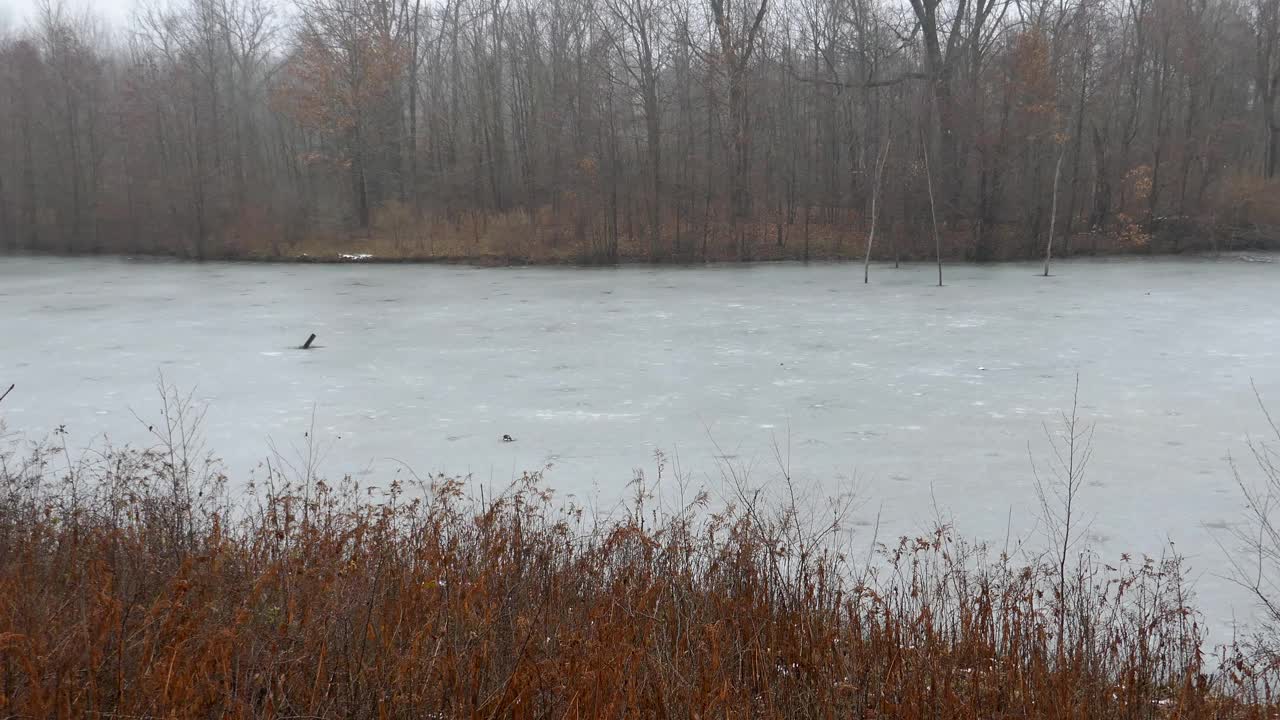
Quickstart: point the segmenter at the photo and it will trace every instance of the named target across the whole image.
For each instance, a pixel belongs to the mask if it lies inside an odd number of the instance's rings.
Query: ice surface
[[[367,482],[384,481],[399,468],[465,474],[500,486],[517,473],[551,463],[550,484],[605,508],[618,499],[636,467],[653,471],[656,448],[675,456],[694,480],[718,489],[721,463],[750,468],[760,482],[776,476],[775,442],[799,483],[817,487],[819,497],[853,485],[866,500],[856,519],[864,538],[879,512],[882,538],[928,526],[936,504],[965,534],[1001,542],[1036,526],[1029,453],[1046,460],[1043,424],[1070,404],[1075,374],[1080,374],[1082,415],[1096,423],[1095,449],[1083,502],[1102,552],[1159,553],[1169,539],[1192,560],[1201,603],[1215,627],[1248,612],[1243,594],[1220,578],[1224,556],[1213,538],[1238,519],[1242,505],[1225,460],[1233,453],[1249,474],[1245,437],[1265,430],[1249,381],[1280,410],[1280,264],[1194,258],[1058,262],[1047,280],[1029,264],[948,267],[946,288],[933,287],[935,269],[872,267],[871,285],[862,285],[860,267],[775,265],[698,268],[484,269],[432,266],[191,264],[94,259],[0,258],[0,383],[18,385],[0,409],[10,428],[36,437],[65,422],[75,444],[110,429],[114,441],[139,439],[143,430],[131,413],[154,418],[157,373],[210,403],[206,434],[239,477],[266,455],[268,437],[283,449],[301,442],[314,414],[328,474],[364,473]],[[307,353],[294,349],[313,331],[320,347]]]

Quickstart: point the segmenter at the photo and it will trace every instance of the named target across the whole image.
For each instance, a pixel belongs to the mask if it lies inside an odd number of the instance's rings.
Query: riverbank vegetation
[[[495,492],[452,477],[398,477],[371,488],[349,479],[330,484],[314,476],[314,453],[304,448],[296,460],[274,457],[248,489],[231,483],[201,447],[198,408],[171,394],[153,431],[156,446],[69,455],[59,439],[33,446],[8,442],[0,455],[0,716],[11,717],[459,718],[463,717],[1062,718],[1271,718],[1276,713],[1274,645],[1241,642],[1210,659],[1182,561],[1178,556],[1099,558],[1073,536],[1070,503],[1087,457],[1087,428],[1072,421],[1055,437],[1063,463],[1039,469],[1047,542],[991,548],[958,539],[945,523],[919,537],[885,539],[848,533],[849,498],[804,497],[781,470],[765,487],[729,468],[724,486],[709,493],[691,486],[658,455],[652,475],[636,474],[627,502],[591,513],[552,492],[540,473],[528,474]]]
[[[875,0],[510,0],[196,0],[139,4],[133,14],[107,21],[60,0],[48,0],[20,23],[0,24],[0,251],[154,253],[186,257],[333,258],[342,253],[484,262],[581,262],[860,258],[870,244],[870,199],[879,192],[877,259],[997,259],[1042,257],[1052,231],[1054,255],[1102,252],[1161,252],[1273,246],[1280,240],[1280,15],[1275,0],[1011,2],[1007,0],[917,0],[901,5]],[[884,158],[883,182],[872,170]]]

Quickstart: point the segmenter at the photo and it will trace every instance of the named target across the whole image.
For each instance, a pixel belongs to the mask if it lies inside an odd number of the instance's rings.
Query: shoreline
[[[679,269],[714,266],[750,266],[795,264],[806,265],[863,265],[863,259],[849,256],[801,258],[787,257],[770,257],[743,259],[719,258],[705,260],[689,259],[626,257],[610,262],[595,262],[572,258],[546,258],[483,256],[464,256],[380,255],[369,253],[339,253],[283,255],[231,254],[194,258],[171,253],[119,252],[102,252],[64,253],[35,250],[0,251],[0,258],[102,259],[193,264],[210,263],[278,265],[380,265],[467,266],[476,268],[521,267],[580,268],[666,267]],[[1254,255],[1269,256],[1280,254],[1280,246],[1265,244],[1257,247],[1234,248],[1216,251],[1197,247],[1173,251],[1121,250],[1054,255],[1053,262],[1079,260],[1196,258],[1201,259],[1235,259],[1247,262],[1274,262],[1272,258],[1256,259]],[[1013,257],[981,260],[943,257],[942,266],[996,266],[1043,262],[1043,257]],[[872,256],[872,265],[899,264],[917,266],[934,266],[937,260],[917,257],[898,259]]]

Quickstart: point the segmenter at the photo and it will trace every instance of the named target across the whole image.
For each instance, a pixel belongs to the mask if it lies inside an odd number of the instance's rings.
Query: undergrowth
[[[614,513],[589,512],[553,494],[541,473],[526,474],[497,494],[473,492],[467,480],[440,476],[367,487],[349,479],[330,484],[316,478],[310,457],[292,465],[275,461],[249,486],[230,484],[199,444],[199,414],[186,399],[168,394],[153,449],[104,449],[72,457],[60,443],[7,444],[0,454],[0,718],[984,718],[1275,718],[1271,670],[1242,649],[1210,662],[1201,654],[1204,636],[1178,556],[1125,558],[1113,567],[1067,542],[1042,554],[1000,552],[959,539],[945,524],[925,535],[881,543],[851,536],[843,522],[849,502],[801,503],[786,476],[763,489],[732,473],[715,499],[670,474],[660,456],[655,477],[636,476],[628,500]]]

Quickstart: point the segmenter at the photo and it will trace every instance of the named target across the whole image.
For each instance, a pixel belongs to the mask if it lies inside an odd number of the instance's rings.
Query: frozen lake
[[[267,454],[268,437],[282,447],[301,441],[314,413],[328,475],[362,474],[379,483],[405,464],[420,473],[443,471],[501,485],[517,473],[551,464],[550,484],[606,507],[616,501],[636,467],[653,473],[655,449],[675,455],[694,481],[718,487],[717,455],[754,469],[756,481],[775,477],[774,442],[788,453],[796,480],[830,493],[853,486],[866,501],[857,518],[868,540],[871,521],[880,512],[882,538],[926,527],[935,501],[965,535],[1002,542],[1010,523],[1016,536],[1036,523],[1029,451],[1047,459],[1042,424],[1070,405],[1075,374],[1080,373],[1082,414],[1097,425],[1084,503],[1099,550],[1158,553],[1168,539],[1191,558],[1201,604],[1215,626],[1248,614],[1241,592],[1216,576],[1224,561],[1211,535],[1238,518],[1242,504],[1224,458],[1246,456],[1245,435],[1265,430],[1249,381],[1280,411],[1280,263],[1175,259],[1062,262],[1047,280],[1031,264],[949,267],[946,288],[936,288],[934,267],[874,268],[868,287],[855,266],[577,269],[477,269],[456,267],[239,265],[0,257],[0,384],[18,384],[0,410],[9,427],[34,438],[63,423],[81,447],[108,430],[114,441],[137,440],[142,430],[131,413],[154,418],[157,373],[208,402],[208,443],[241,475]],[[293,350],[314,331],[319,349]]]

